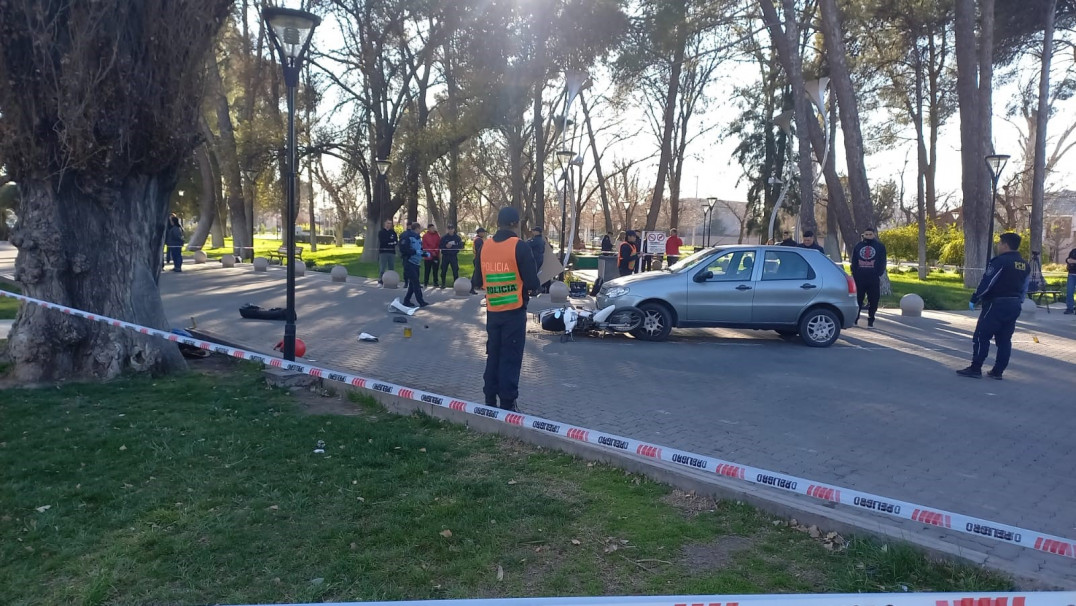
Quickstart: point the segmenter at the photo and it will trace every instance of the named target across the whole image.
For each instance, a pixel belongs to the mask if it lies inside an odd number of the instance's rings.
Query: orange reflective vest
[[[627,244],[631,249],[631,257],[635,257],[638,249],[635,245],[629,242],[625,241],[620,244]],[[623,259],[622,246],[618,246],[618,252],[617,263],[618,267],[622,265]],[[635,259],[628,261],[628,268],[633,271],[635,267]]]
[[[487,310],[495,312],[515,310],[523,307],[523,282],[516,259],[516,245],[519,241],[519,237],[511,237],[501,242],[490,240],[483,244],[481,254],[481,268],[484,286],[486,290]]]

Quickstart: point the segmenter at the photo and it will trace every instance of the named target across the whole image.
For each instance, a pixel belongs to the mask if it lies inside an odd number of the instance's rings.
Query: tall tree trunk
[[[926,177],[928,170],[927,150],[925,140],[923,118],[923,105],[924,101],[923,84],[924,79],[922,54],[917,42],[914,42],[913,59],[915,75],[914,108],[914,115],[917,143],[917,175],[916,179],[917,193],[918,253],[918,275],[920,280],[925,280],[927,276],[926,247]]]
[[[687,26],[686,23],[679,25],[668,82],[668,88],[664,102],[662,136],[657,175],[655,181],[654,188],[646,222],[646,230],[653,230],[657,224],[664,195],[667,177],[671,166],[673,133],[675,126],[675,115],[679,90],[680,78],[683,67],[687,36],[684,30]]]
[[[214,57],[209,57],[207,71],[215,107],[219,137],[217,141],[219,147],[217,155],[226,190],[225,198],[229,212],[233,242],[233,252],[238,258],[243,256],[244,248],[253,245],[249,240],[249,231],[247,225],[241,174],[238,162],[235,135],[218,63]]]
[[[203,145],[195,152],[197,159],[201,184],[202,195],[199,206],[199,218],[197,228],[191,236],[187,246],[188,250],[199,250],[204,248],[205,241],[209,235],[216,219],[216,190],[210,157],[209,157],[208,143]]]
[[[57,189],[53,183],[33,179],[20,181],[20,219],[11,240],[18,249],[15,276],[27,296],[163,330],[169,329],[157,286],[169,198],[175,182],[175,176],[130,174],[125,177],[115,197],[103,200],[82,192],[70,182]],[[75,377],[111,379],[126,371],[174,371],[186,366],[173,342],[69,315],[37,305],[25,305],[10,333],[8,350],[16,380],[23,382],[51,382]]]
[[[600,198],[604,215],[609,217],[609,200],[606,182],[601,163],[601,157],[598,150],[588,106],[585,100],[584,94],[580,92],[579,97],[589,141],[593,154],[595,165],[595,175],[597,179]],[[607,220],[607,229],[611,230],[611,226]]]
[[[974,289],[982,276],[992,244],[986,241],[992,217],[988,183],[990,178],[984,160],[991,138],[991,120],[992,112],[990,99],[992,68],[988,61],[983,66],[983,59],[992,60],[993,0],[982,0],[982,19],[978,41],[976,34],[976,0],[956,0],[954,29],[957,65],[957,85],[959,104],[961,143],[963,213],[965,240],[965,264],[964,285]]]
[[[849,192],[852,199],[852,208],[857,231],[874,226],[874,214],[864,158],[864,150],[855,90],[847,62],[847,57],[836,0],[819,0],[825,51],[830,69],[830,75],[837,100],[842,129],[848,173]]]
[[[1049,113],[1050,68],[1053,51],[1054,26],[1056,9],[1056,0],[1045,0],[1046,9],[1043,45],[1042,49],[1037,116],[1032,183],[1032,206],[1030,232],[1031,241],[1030,246],[1031,253],[1041,253],[1043,238],[1043,217],[1044,189],[1046,174],[1046,144]]]
[[[825,154],[824,134],[819,127],[817,121],[810,113],[810,102],[807,97],[804,78],[802,57],[798,49],[799,31],[795,3],[791,0],[784,0],[782,4],[785,18],[783,27],[772,0],[760,0],[763,17],[783,69],[788,77],[792,92],[793,107],[799,148],[798,169],[799,173],[801,209],[801,223],[804,229],[816,229],[813,191],[814,177],[811,150],[814,129],[823,134],[823,141],[813,145],[818,159],[828,155],[827,163],[831,162],[833,154]],[[770,239],[774,234],[765,234],[763,241]],[[838,194],[843,198],[843,188]],[[829,203],[833,203],[832,192]]]

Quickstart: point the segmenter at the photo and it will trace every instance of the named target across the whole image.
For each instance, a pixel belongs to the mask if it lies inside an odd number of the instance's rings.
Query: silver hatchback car
[[[636,307],[643,312],[643,323],[632,334],[642,340],[663,341],[674,327],[715,327],[772,329],[784,336],[799,334],[808,346],[825,347],[836,341],[842,328],[848,328],[855,322],[858,312],[855,285],[851,277],[818,250],[790,247],[733,245],[707,249],[694,254],[663,270],[622,277],[606,282],[600,289],[596,306]]]

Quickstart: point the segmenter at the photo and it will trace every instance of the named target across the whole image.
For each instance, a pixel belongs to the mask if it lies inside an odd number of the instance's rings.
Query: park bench
[[[1028,297],[1035,302],[1037,307],[1045,307],[1050,314],[1051,312],[1049,304],[1063,302],[1064,294],[1066,294],[1059,290],[1041,290],[1033,292],[1028,291]],[[1043,303],[1043,299],[1047,299],[1045,306]]]
[[[283,260],[287,254],[287,246],[281,246],[274,252],[270,251],[265,254],[271,263],[275,258],[282,266]],[[295,248],[295,257],[302,261],[302,257],[303,247],[297,246]]]

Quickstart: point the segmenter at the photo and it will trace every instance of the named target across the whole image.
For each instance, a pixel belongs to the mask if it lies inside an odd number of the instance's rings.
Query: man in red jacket
[[[666,241],[665,251],[668,265],[670,266],[678,261],[680,256],[680,249],[683,244],[682,240],[678,235],[677,228],[672,228]]]
[[[430,279],[431,270],[433,274],[434,286],[439,286],[438,278],[438,274],[440,258],[440,246],[441,238],[436,229],[435,225],[431,223],[423,235],[421,239],[422,246],[424,253],[429,253],[424,255],[424,267],[425,265],[423,286],[428,288]]]

